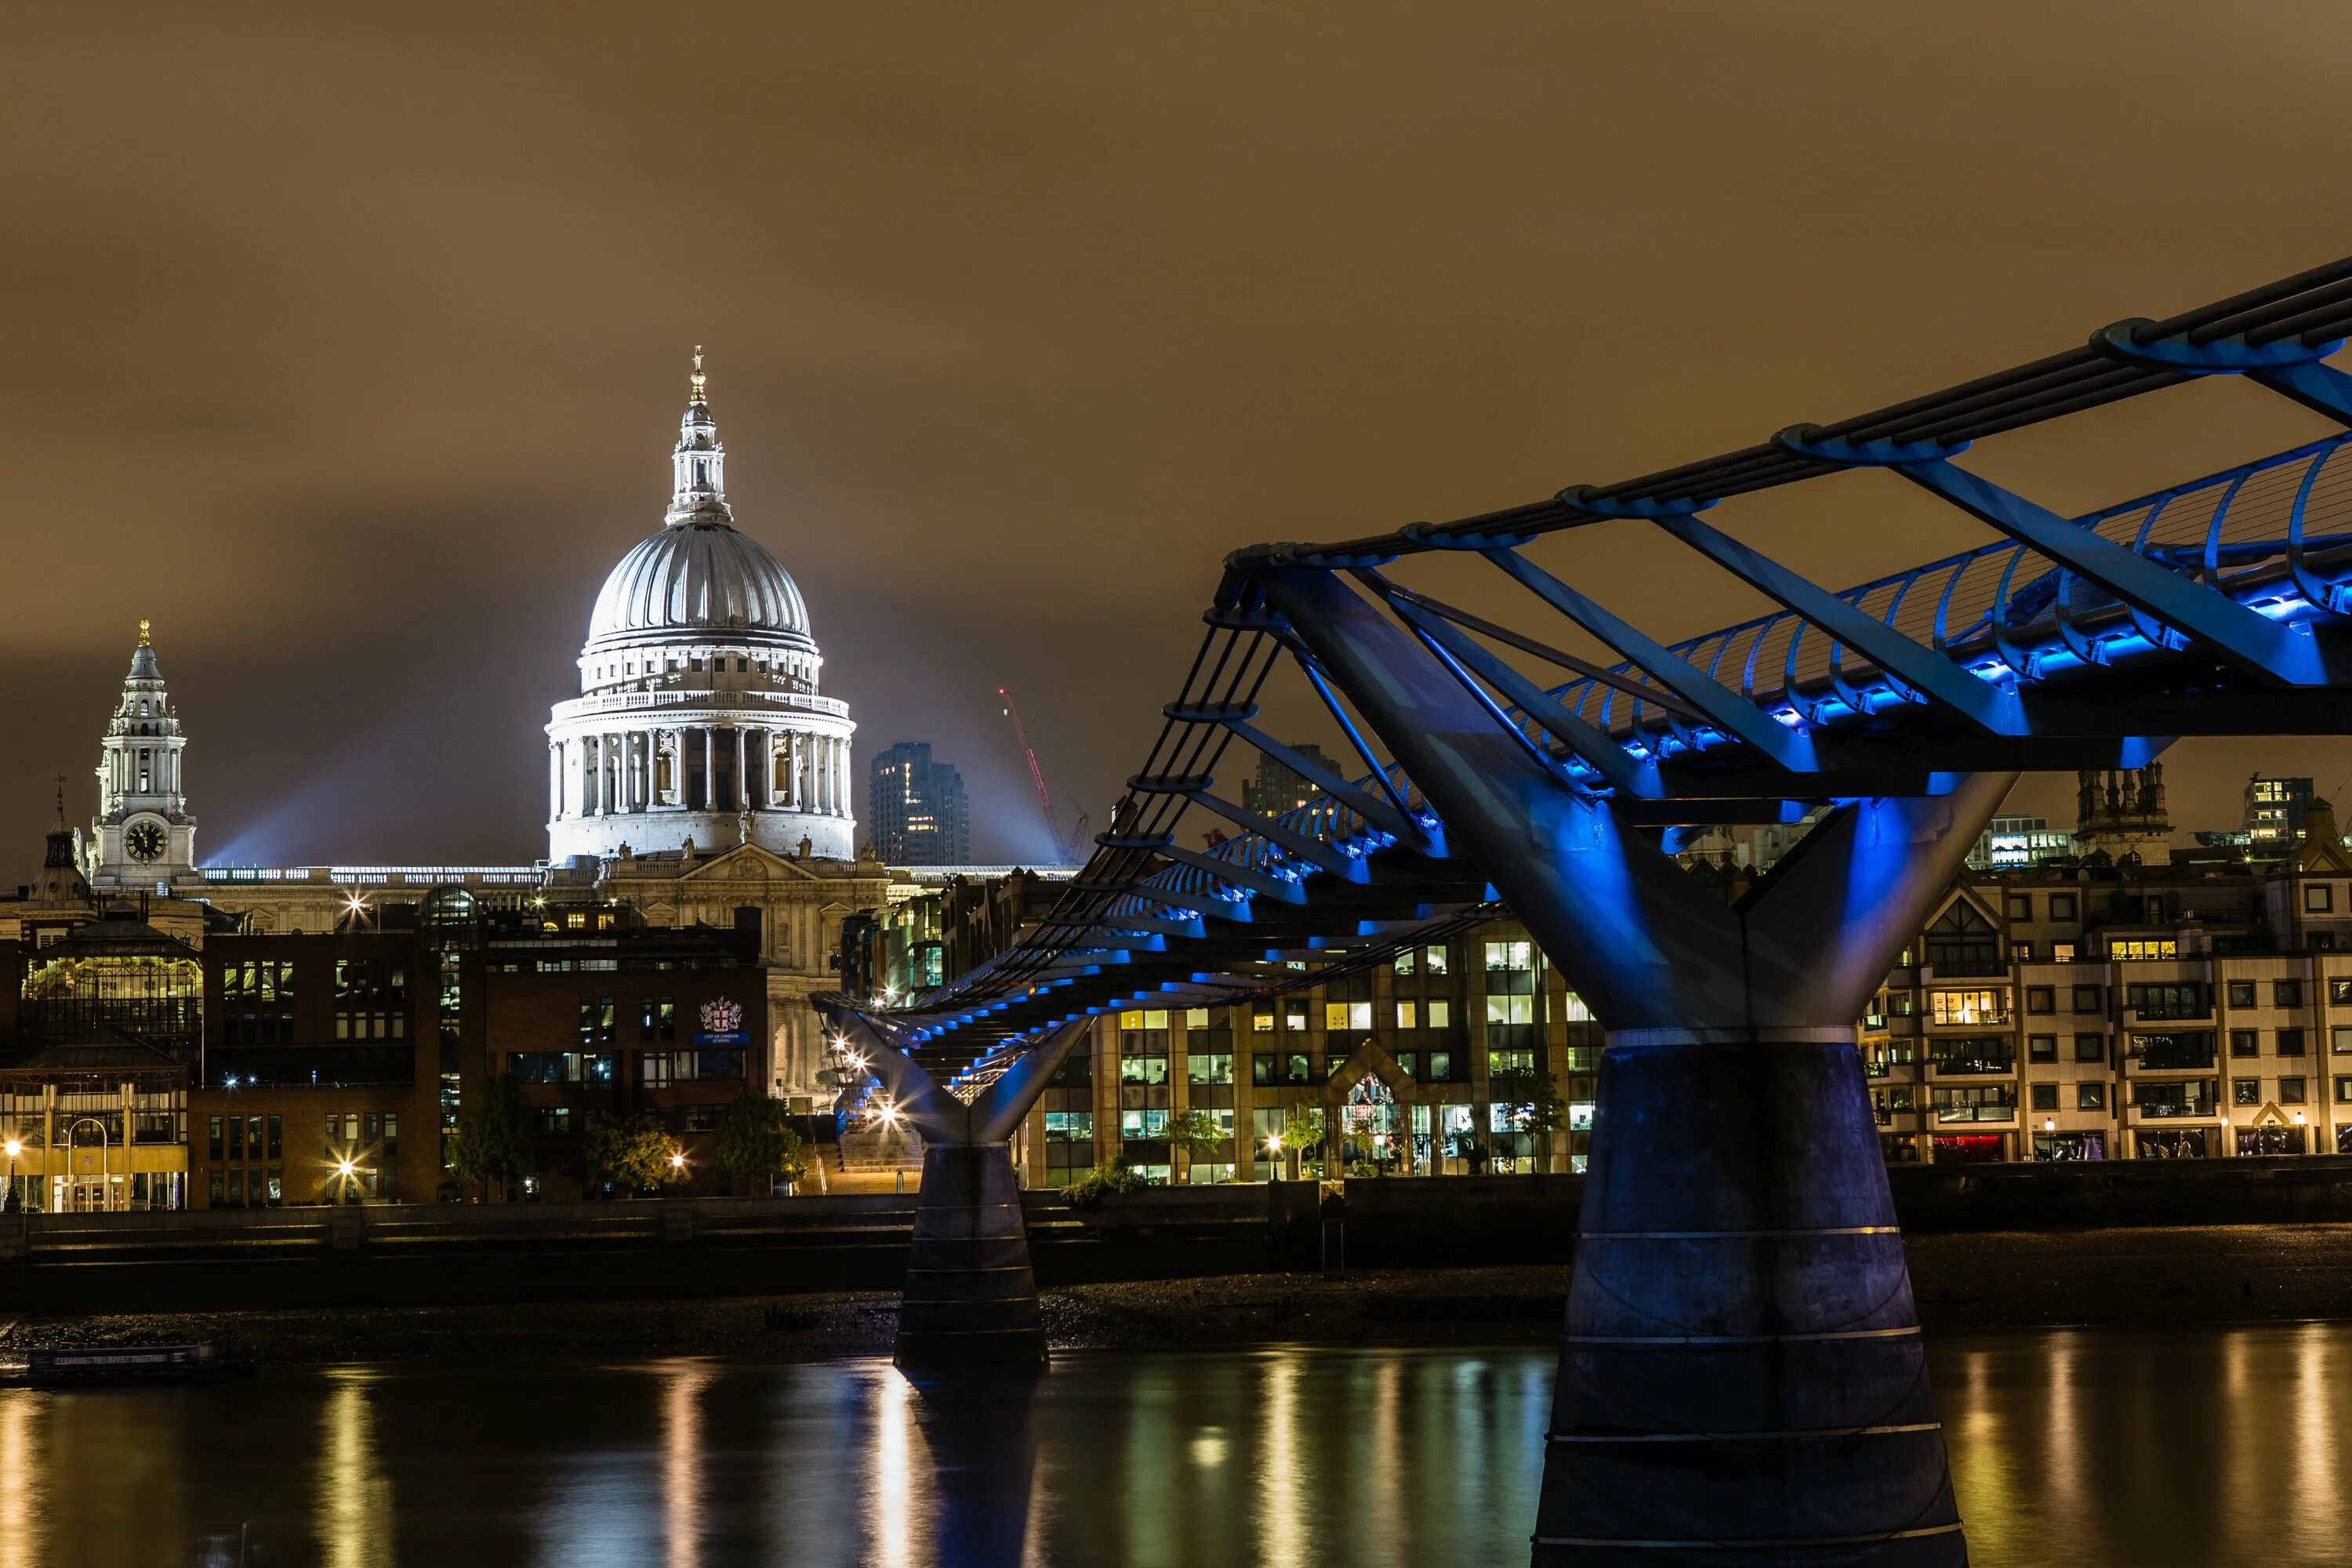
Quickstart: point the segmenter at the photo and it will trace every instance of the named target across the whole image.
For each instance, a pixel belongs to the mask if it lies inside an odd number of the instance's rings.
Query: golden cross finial
[[[139,646],[143,647],[151,646],[150,629],[152,625],[148,619],[142,617],[139,622]]]
[[[693,369],[690,378],[692,390],[691,401],[698,404],[705,402],[705,374],[703,369],[703,347],[697,344],[693,355]]]

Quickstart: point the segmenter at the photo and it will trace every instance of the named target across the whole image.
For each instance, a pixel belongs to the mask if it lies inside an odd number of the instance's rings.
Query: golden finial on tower
[[[701,404],[706,401],[705,393],[706,377],[703,369],[703,345],[696,345],[693,356],[693,370],[690,377],[691,388],[691,403]]]
[[[139,621],[139,646],[143,647],[151,646],[151,624],[148,619],[142,618]]]

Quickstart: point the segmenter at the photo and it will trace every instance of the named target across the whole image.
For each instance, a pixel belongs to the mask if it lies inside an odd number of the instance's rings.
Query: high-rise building
[[[1323,793],[1300,773],[1270,756],[1262,756],[1255,777],[1243,780],[1241,786],[1242,803],[1247,809],[1273,817],[1307,805]],[[1293,747],[1302,757],[1338,773],[1339,766],[1315,743],[1297,742]]]
[[[2311,777],[2279,777],[2256,774],[2250,778],[2245,790],[2242,831],[2249,845],[2283,847],[2302,841],[2305,836],[2305,813],[2315,793]]]
[[[871,759],[868,771],[868,818],[872,827],[874,854],[887,864],[908,866],[963,865],[970,861],[968,799],[957,768],[933,760],[929,742],[898,743]]]

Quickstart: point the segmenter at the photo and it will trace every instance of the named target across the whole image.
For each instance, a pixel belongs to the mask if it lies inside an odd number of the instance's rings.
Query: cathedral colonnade
[[[549,742],[551,822],[569,815],[607,816],[667,809],[729,813],[768,811],[843,817],[852,814],[851,751],[847,737],[766,726],[690,724],[668,727],[604,729]]]

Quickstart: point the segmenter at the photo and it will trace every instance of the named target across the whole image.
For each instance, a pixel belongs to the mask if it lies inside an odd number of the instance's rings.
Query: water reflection
[[[43,1510],[38,1477],[40,1463],[35,1449],[35,1425],[42,1396],[28,1390],[0,1391],[0,1564],[33,1563],[43,1560]]]
[[[1035,1451],[1034,1408],[1044,1374],[1038,1369],[1007,1370],[913,1383],[907,1403],[927,1455],[933,1538],[924,1562],[1003,1565],[1014,1568],[1024,1561],[1028,1542]]]
[[[318,1450],[312,1495],[312,1525],[319,1560],[329,1568],[386,1568],[394,1562],[392,1534],[394,1512],[391,1484],[380,1466],[368,1394],[375,1373],[365,1368],[338,1368],[327,1374],[327,1391],[320,1405]]]
[[[698,1404],[699,1394],[715,1373],[707,1364],[685,1362],[669,1368],[663,1393],[663,1506],[667,1568],[695,1568],[700,1560],[699,1546],[702,1515],[701,1418]]]
[[[219,1388],[53,1394],[0,1389],[0,1567],[200,1562],[197,1542],[250,1540],[251,1563],[593,1565],[774,1563],[1126,1568],[1347,1563],[1351,1568],[1525,1561],[1551,1385],[1552,1353],[1531,1347],[1463,1351],[1308,1350],[1066,1356],[1045,1378],[914,1383],[879,1361],[800,1366],[667,1360],[636,1365],[282,1370]],[[1977,1568],[2074,1562],[2315,1564],[2342,1563],[2352,1326],[2300,1325],[2184,1333],[2052,1332],[1952,1337],[1932,1347],[1933,1369]]]
[[[2343,1448],[2352,1392],[2332,1376],[2352,1342],[2352,1324],[2317,1324],[2161,1331],[2075,1331],[1952,1336],[1931,1345],[1931,1360],[1973,1562],[1979,1568],[2014,1568],[2057,1562],[2221,1565],[2340,1564],[2346,1561]]]

